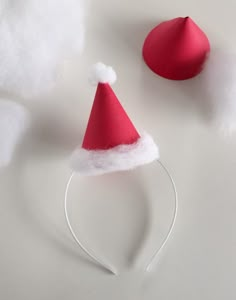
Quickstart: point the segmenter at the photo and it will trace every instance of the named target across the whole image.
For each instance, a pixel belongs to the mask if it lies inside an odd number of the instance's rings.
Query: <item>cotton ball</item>
[[[57,72],[57,68],[64,59],[73,52],[79,52],[82,50],[84,38],[83,15],[83,9],[82,0],[49,0],[45,1],[31,0],[19,0],[15,1],[1,0],[0,11],[1,16],[0,29],[0,89],[25,97],[35,96],[45,92],[53,86]]]
[[[114,70],[111,66],[107,66],[104,64],[100,62],[99,62],[92,66],[89,76],[89,81],[92,85],[96,85],[99,83],[107,83],[111,85],[115,83],[117,78],[116,72]]]
[[[30,124],[30,116],[28,111],[21,105],[14,102],[8,100],[4,100],[0,99],[0,141],[1,145],[0,150],[0,167],[6,167],[10,162],[14,153],[15,148],[21,139],[23,135],[29,126]]]
[[[236,129],[236,55],[222,51],[218,50],[212,50],[201,74],[200,74],[203,86],[207,96],[207,100],[212,114],[212,120],[223,133],[227,135],[233,133]]]

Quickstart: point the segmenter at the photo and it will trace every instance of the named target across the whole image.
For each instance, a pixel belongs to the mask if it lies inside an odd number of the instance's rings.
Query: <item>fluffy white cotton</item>
[[[15,103],[11,101],[5,100],[0,99],[0,167],[7,166],[10,162],[14,153],[15,148],[21,139],[26,130],[29,126],[30,122],[30,117],[28,111],[24,107],[19,104]]]
[[[86,150],[82,148],[77,149],[72,155],[71,160],[71,166],[73,170],[78,172],[79,174],[87,176],[104,174],[106,173],[125,170],[132,169],[141,165],[149,163],[159,158],[159,151],[157,146],[150,135],[144,133],[139,139],[136,143],[129,145],[122,145],[112,148],[108,150]]]
[[[37,95],[45,92],[53,86],[56,74],[57,68],[67,56],[76,51],[81,51],[83,44],[84,37],[82,0],[0,0],[0,85],[0,89],[23,96],[28,96]]]
[[[107,66],[100,62],[97,62],[92,68],[89,75],[89,81],[92,85],[96,85],[99,83],[108,83],[111,85],[116,82],[117,76],[115,72],[111,66]]]
[[[210,111],[211,113],[212,119],[217,125],[225,134],[229,134],[236,130],[236,55],[222,51],[218,50],[212,50],[210,55],[207,61],[201,74],[200,74],[203,86],[206,93]]]

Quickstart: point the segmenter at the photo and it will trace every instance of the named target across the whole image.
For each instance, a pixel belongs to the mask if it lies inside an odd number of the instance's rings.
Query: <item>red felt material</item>
[[[148,35],[144,43],[143,50],[143,56],[146,63],[152,71],[165,78],[175,80],[182,80],[194,77],[201,72],[205,60],[210,49],[210,44],[208,39],[204,32],[198,27],[190,17],[183,18],[179,17],[165,22],[163,22],[153,29]]]
[[[82,147],[88,150],[104,150],[109,149],[122,144],[131,144],[137,141],[140,136],[126,113],[123,108],[109,84],[99,83],[97,89],[93,105],[87,127],[83,142]]]

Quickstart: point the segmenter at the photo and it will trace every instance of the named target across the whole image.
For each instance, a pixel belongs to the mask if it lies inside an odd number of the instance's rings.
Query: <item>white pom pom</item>
[[[99,83],[107,83],[111,85],[112,84],[116,81],[117,77],[115,72],[111,66],[107,66],[100,62],[99,62],[93,66],[90,73],[89,77],[89,81],[92,85],[96,85]]]
[[[218,50],[212,51],[200,76],[204,86],[208,99],[210,108],[212,115],[212,121],[217,124],[221,131],[226,134],[230,134],[234,131],[236,131],[236,56],[233,54]]]
[[[0,167],[7,166],[10,162],[12,158],[16,146],[19,142],[26,130],[29,126],[30,122],[30,118],[29,113],[22,105],[6,100],[0,100],[0,145],[1,143],[0,152]]]

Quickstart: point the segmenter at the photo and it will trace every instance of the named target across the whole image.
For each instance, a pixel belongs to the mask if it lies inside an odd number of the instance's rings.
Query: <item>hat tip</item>
[[[184,25],[192,25],[190,24],[192,20],[190,16],[187,16],[181,19],[184,21],[182,21]]]

